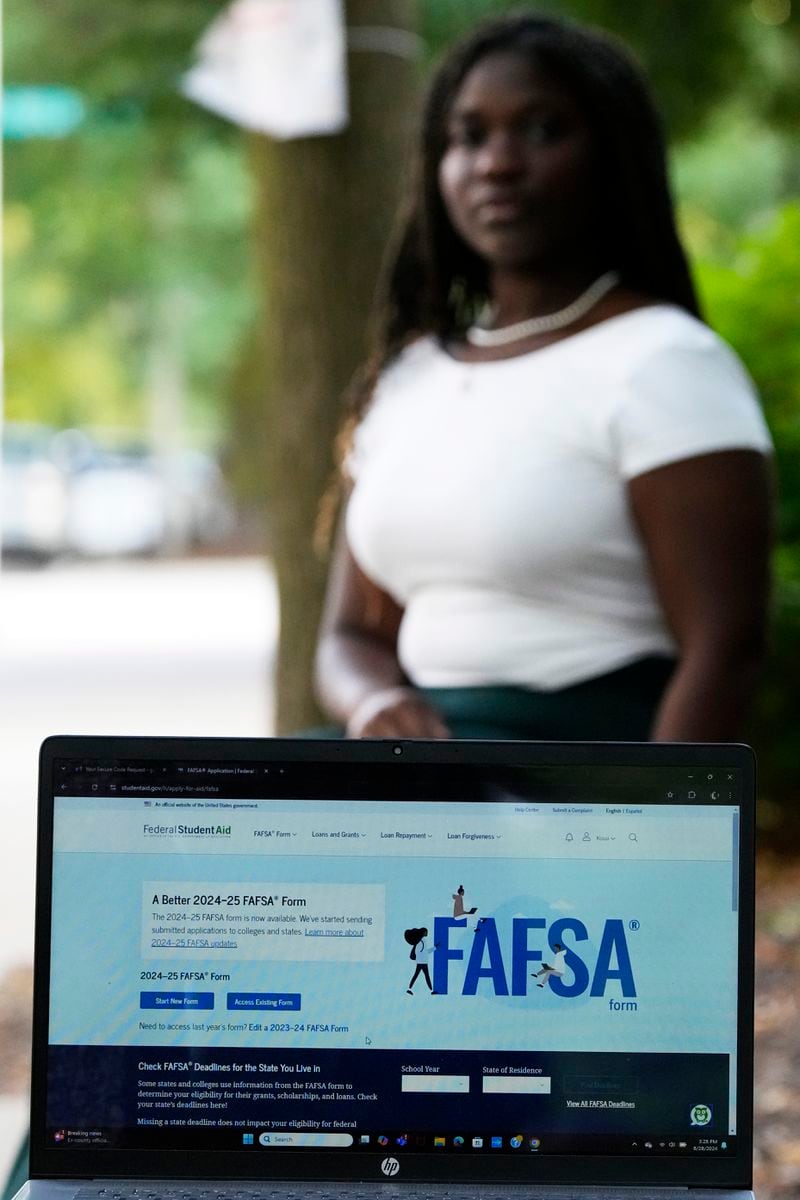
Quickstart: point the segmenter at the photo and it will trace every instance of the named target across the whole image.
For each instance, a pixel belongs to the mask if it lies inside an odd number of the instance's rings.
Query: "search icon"
[[[638,838],[636,833],[635,832],[631,832],[628,836],[629,836],[629,840],[633,842],[638,842]]]

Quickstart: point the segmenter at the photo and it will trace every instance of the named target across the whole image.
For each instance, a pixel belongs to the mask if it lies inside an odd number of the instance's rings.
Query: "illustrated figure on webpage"
[[[431,994],[436,994],[432,986],[428,963],[434,947],[428,944],[425,940],[428,936],[428,929],[424,927],[407,929],[404,934],[405,939],[411,946],[410,958],[416,962],[416,966],[414,972],[407,988],[407,994],[413,995],[413,988],[418,976],[422,974]]]
[[[452,898],[454,902],[453,913],[454,919],[460,919],[477,912],[477,907],[473,907],[469,909],[465,909],[464,902],[464,887],[462,883],[458,888],[456,893],[452,894]]]
[[[554,953],[553,965],[544,963],[539,971],[532,973],[533,977],[543,976],[543,979],[536,985],[542,989],[552,974],[559,978],[563,975],[565,967],[565,958],[566,952],[559,943],[554,943],[553,947]]]

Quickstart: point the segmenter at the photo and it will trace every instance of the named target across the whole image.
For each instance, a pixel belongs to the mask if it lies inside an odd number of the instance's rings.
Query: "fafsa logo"
[[[591,997],[604,997],[609,981],[614,981],[625,997],[635,997],[637,992],[623,921],[615,918],[605,919],[596,955],[592,957],[580,954],[577,944],[590,941],[587,926],[576,918],[559,918],[548,927],[545,918],[514,917],[511,921],[510,959],[504,955],[495,917],[482,918],[475,926],[471,946],[465,948],[450,944],[454,931],[467,929],[467,920],[436,916],[433,925],[433,991],[447,995],[450,987],[450,963],[461,961],[466,963],[461,990],[462,995],[476,995],[481,981],[485,980],[497,996],[524,996],[528,994],[530,976],[535,973],[535,966],[552,961],[552,948],[558,944],[565,949],[564,974],[549,974],[549,987],[556,995],[569,998],[588,992]],[[531,932],[548,930],[546,938],[532,939]],[[538,939],[539,947],[529,944]]]

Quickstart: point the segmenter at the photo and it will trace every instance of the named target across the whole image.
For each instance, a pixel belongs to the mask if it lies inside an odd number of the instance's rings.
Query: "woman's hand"
[[[421,697],[415,689],[409,686],[396,686],[370,693],[356,706],[347,723],[347,733],[349,737],[398,738],[447,738],[452,735],[441,715]]]

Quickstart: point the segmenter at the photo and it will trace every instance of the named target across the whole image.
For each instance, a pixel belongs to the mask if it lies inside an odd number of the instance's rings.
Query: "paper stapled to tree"
[[[207,30],[197,47],[197,62],[182,79],[182,91],[188,98],[244,127],[282,140],[337,133],[348,125],[345,27],[342,0],[234,0]]]

